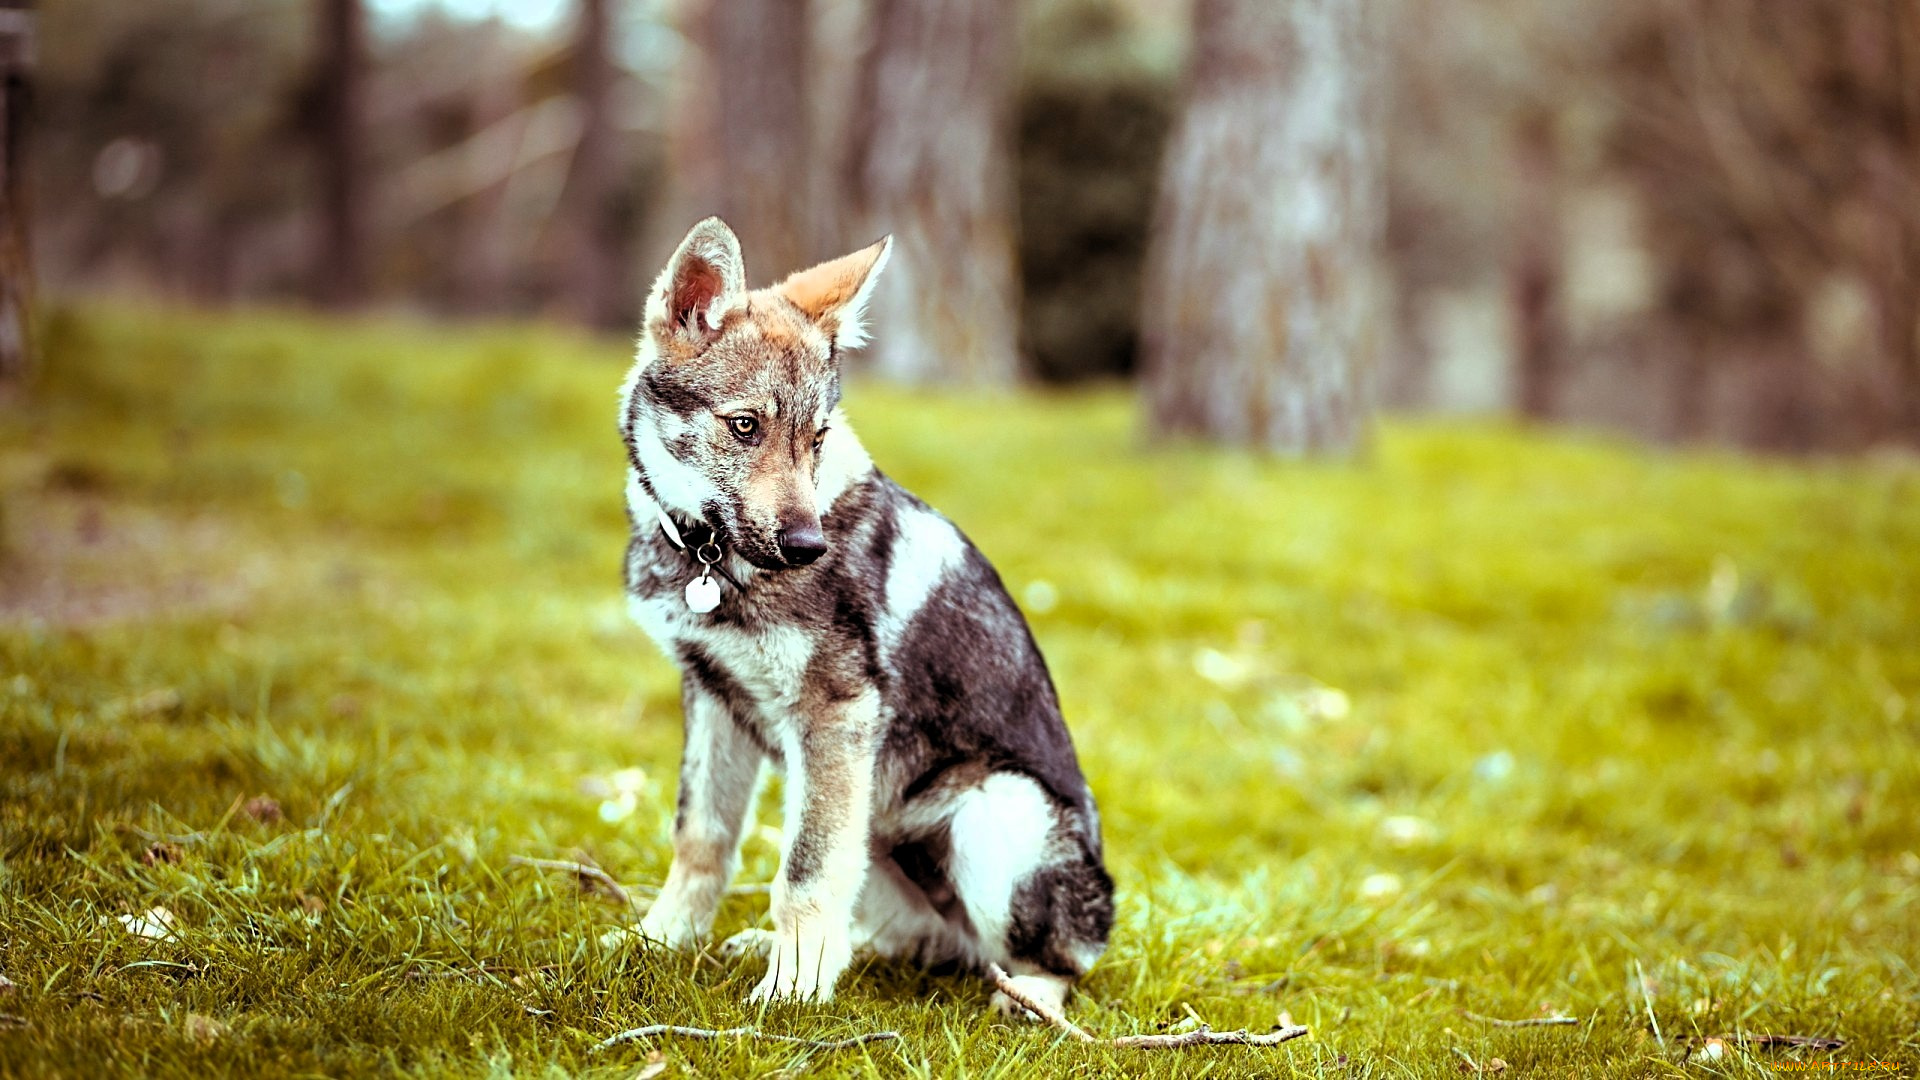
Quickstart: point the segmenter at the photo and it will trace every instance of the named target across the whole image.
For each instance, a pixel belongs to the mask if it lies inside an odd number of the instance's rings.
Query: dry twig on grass
[[[1204,1024],[1198,1028],[1181,1033],[1127,1036],[1116,1037],[1110,1041],[1115,1047],[1133,1049],[1177,1049],[1207,1045],[1228,1045],[1273,1046],[1310,1034],[1306,1026],[1283,1027],[1270,1032],[1257,1034],[1242,1030],[1216,1032]]]
[[[623,886],[603,869],[588,863],[565,860],[542,859],[516,855],[508,857],[510,864],[527,866],[540,869],[574,874],[587,889],[597,889],[609,897],[635,910],[644,912],[645,905],[633,895],[636,890],[655,894],[657,887],[649,885]],[[771,891],[771,882],[733,884],[726,889],[727,895],[760,895]]]
[[[1216,1032],[1204,1025],[1190,1031],[1166,1034],[1122,1036],[1107,1040],[1098,1039],[1077,1026],[1056,1010],[1026,995],[997,964],[988,964],[987,977],[1001,993],[1077,1041],[1090,1044],[1104,1042],[1119,1048],[1134,1049],[1178,1049],[1208,1045],[1273,1046],[1309,1034],[1309,1029],[1303,1026],[1286,1026],[1268,1033],[1256,1034],[1244,1030]]]
[[[1470,1019],[1497,1027],[1516,1028],[1578,1025],[1582,1020],[1577,1017],[1558,1015],[1546,1017],[1527,1018],[1510,1020],[1486,1016],[1461,1009],[1462,1014]]]
[[[598,1052],[624,1042],[669,1035],[703,1039],[748,1038],[773,1041],[826,1051],[845,1049],[869,1043],[900,1039],[899,1033],[891,1030],[863,1034],[840,1040],[821,1040],[764,1032],[754,1028],[711,1029],[665,1024],[657,1024],[623,1031],[603,1040],[592,1048],[592,1052]]]
[[[513,979],[560,970],[563,965],[549,964],[530,967],[508,966],[492,966],[483,963],[469,968],[448,967],[442,968],[430,968],[416,965],[405,970],[402,977],[411,980],[463,979],[476,982],[485,977],[497,978],[503,976]]]
[[[577,861],[541,859],[515,855],[509,857],[510,864],[527,866],[544,870],[566,872],[575,875],[584,888],[598,888],[611,898],[635,911],[644,910],[635,899],[630,891],[601,868]]]
[[[1760,1034],[1719,1035],[1724,1042],[1763,1047],[1783,1046],[1833,1050],[1844,1048],[1848,1040],[1830,1037]]]
[[[1074,1024],[1058,1011],[1028,995],[1012,982],[1011,978],[998,964],[990,963],[987,970],[989,979],[999,991],[1040,1018],[1080,1042],[1092,1043],[1100,1041]]]

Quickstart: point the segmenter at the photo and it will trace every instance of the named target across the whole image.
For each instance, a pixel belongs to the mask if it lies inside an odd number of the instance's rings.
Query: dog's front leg
[[[875,764],[880,735],[878,693],[869,691],[849,701],[805,707],[788,749],[785,851],[770,899],[774,924],[768,972],[750,996],[757,1001],[783,997],[831,999],[835,983],[851,961],[853,915],[868,865]]]
[[[690,947],[710,931],[721,898],[738,867],[741,834],[757,785],[763,754],[719,700],[689,678],[682,683],[685,738],[673,835],[674,852],[671,868],[659,895],[640,924],[643,936],[679,948]]]

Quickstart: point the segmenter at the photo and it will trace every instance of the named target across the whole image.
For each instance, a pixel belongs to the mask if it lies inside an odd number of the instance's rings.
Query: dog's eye
[[[733,434],[743,440],[751,439],[759,428],[756,418],[746,415],[740,415],[728,418],[728,425]]]
[[[828,428],[822,428],[816,434],[813,439],[813,447],[816,452],[820,449],[828,432]]]

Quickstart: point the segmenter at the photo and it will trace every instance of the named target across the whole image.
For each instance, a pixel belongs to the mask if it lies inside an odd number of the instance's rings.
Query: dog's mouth
[[[791,569],[790,565],[776,555],[772,556],[740,549],[734,549],[742,558],[758,570],[769,572],[777,572]]]
[[[803,568],[816,561],[826,550],[817,528],[813,529],[813,539],[792,543],[785,533],[770,538],[752,531],[739,536],[704,519],[700,523],[705,526],[712,541],[728,554],[737,556],[757,570],[770,573],[784,572]]]

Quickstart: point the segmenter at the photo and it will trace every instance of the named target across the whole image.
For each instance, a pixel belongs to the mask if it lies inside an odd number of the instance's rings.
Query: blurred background
[[[0,0],[0,64],[6,68],[6,294],[0,297],[0,365],[18,372],[31,348],[28,297],[127,294],[201,306],[310,304],[457,319],[552,318],[620,332],[636,325],[642,290],[691,221],[719,212],[742,236],[754,285],[892,231],[902,244],[877,307],[877,342],[859,362],[876,377],[974,385],[1140,379],[1152,430],[1297,452],[1354,447],[1370,410],[1508,414],[1619,428],[1647,438],[1792,451],[1859,450],[1920,440],[1920,8],[1906,0],[1782,3],[1765,0],[1532,0],[1025,0],[42,0]]]
[[[751,285],[895,235],[846,410],[885,471],[965,527],[1029,618],[1101,809],[1122,915],[1077,1013],[1099,1032],[1269,1026],[1285,1008],[1315,1029],[1292,1062],[1350,1074],[1512,1074],[1669,1075],[1690,1062],[1815,1067],[1832,1043],[1743,1044],[1746,1035],[1846,1038],[1843,1060],[1911,1063],[1920,1044],[1920,63],[1918,0],[0,0],[0,1041],[0,1075],[188,1075],[603,1075],[620,1064],[588,1049],[613,1029],[663,1019],[762,1024],[741,1002],[757,973],[596,946],[632,914],[514,860],[577,855],[632,883],[666,875],[681,737],[679,676],[626,617],[617,572],[629,538],[613,412],[645,291],[691,223],[718,213],[741,235]],[[1140,1074],[979,1020],[985,994],[902,970],[845,997],[802,1036],[892,1027],[908,1050],[884,1075]],[[667,1048],[712,1077],[797,1071],[797,1048],[732,1040]],[[769,823],[746,841],[743,882],[772,880],[782,839]],[[722,933],[762,919],[765,894],[729,897]],[[1583,1016],[1576,1034],[1462,1017]],[[1269,1073],[1279,1059],[1216,1057],[1210,1076]]]

